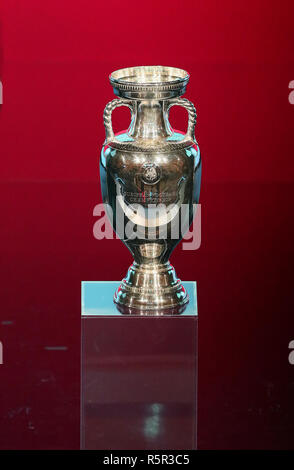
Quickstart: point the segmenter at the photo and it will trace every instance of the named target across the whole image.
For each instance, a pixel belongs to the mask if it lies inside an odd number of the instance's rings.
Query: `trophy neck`
[[[150,141],[164,141],[167,137],[171,136],[173,132],[170,126],[165,108],[165,104],[164,100],[138,100],[134,102],[135,104],[135,114],[128,133],[130,137],[131,137],[137,141],[145,140]]]

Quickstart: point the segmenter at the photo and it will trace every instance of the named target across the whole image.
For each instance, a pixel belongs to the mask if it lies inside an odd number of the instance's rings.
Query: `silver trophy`
[[[100,171],[103,201],[111,219],[112,226],[134,257],[134,261],[114,295],[114,300],[119,310],[125,313],[181,313],[188,301],[188,295],[170,263],[169,258],[172,252],[192,223],[195,206],[199,199],[201,175],[201,161],[199,148],[195,139],[196,111],[194,105],[186,99],[180,98],[185,92],[189,79],[189,74],[185,71],[177,68],[161,66],[138,66],[115,71],[110,76],[110,82],[115,93],[119,98],[107,103],[104,112],[104,121],[106,137],[101,154]],[[131,123],[128,131],[114,134],[111,119],[112,111],[118,106],[127,106],[131,112]],[[184,107],[188,113],[188,126],[186,134],[172,129],[168,120],[170,108],[175,105]]]

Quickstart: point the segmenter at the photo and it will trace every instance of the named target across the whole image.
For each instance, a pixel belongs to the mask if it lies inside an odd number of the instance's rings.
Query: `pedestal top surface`
[[[91,316],[120,316],[129,317],[129,315],[125,315],[119,312],[113,300],[113,296],[121,281],[82,281],[81,290],[81,313],[82,317]],[[189,297],[189,302],[184,312],[179,315],[171,315],[165,314],[160,317],[198,316],[197,303],[197,287],[195,281],[184,281],[183,285],[188,293]],[[153,315],[151,313],[147,316],[141,318],[147,318]]]

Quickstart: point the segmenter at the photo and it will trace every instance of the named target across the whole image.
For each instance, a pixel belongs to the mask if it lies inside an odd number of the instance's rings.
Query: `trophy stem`
[[[188,295],[181,282],[177,277],[174,268],[169,262],[152,264],[141,264],[134,262],[130,267],[126,276],[117,290],[114,295],[114,301],[122,313],[142,313],[140,314],[156,313],[160,314],[165,313],[173,314],[182,312],[189,300]]]

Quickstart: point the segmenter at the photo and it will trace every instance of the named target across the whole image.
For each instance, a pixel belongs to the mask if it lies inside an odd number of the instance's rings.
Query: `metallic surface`
[[[116,95],[121,96],[107,104],[104,113],[104,120],[106,139],[101,153],[100,170],[103,202],[111,208],[113,228],[119,235],[134,257],[134,261],[121,285],[113,298],[121,310],[125,309],[128,314],[133,310],[162,312],[171,309],[179,312],[188,301],[188,296],[169,261],[172,251],[182,238],[183,234],[181,230],[175,235],[172,227],[179,226],[188,229],[193,219],[193,204],[198,203],[200,190],[201,168],[200,150],[195,139],[196,111],[194,105],[189,101],[179,97],[185,92],[189,77],[188,72],[171,67],[153,66],[120,69],[109,76]],[[119,106],[127,106],[131,112],[131,122],[128,131],[115,135],[112,128],[111,117],[113,110]],[[171,128],[168,118],[170,108],[175,105],[184,107],[188,113],[188,126],[186,134],[175,131]],[[125,232],[130,222],[139,236],[132,238]],[[159,209],[163,204],[168,209],[163,216]],[[188,208],[185,212],[181,212],[182,204]],[[137,208],[138,204],[143,209],[143,213]],[[120,225],[118,219],[123,220]]]

